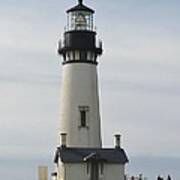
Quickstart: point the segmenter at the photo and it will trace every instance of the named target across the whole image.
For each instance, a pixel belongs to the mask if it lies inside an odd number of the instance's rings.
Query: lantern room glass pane
[[[76,12],[72,12],[68,13],[68,17],[67,28],[69,30],[91,30],[89,31],[93,30],[93,14],[89,12],[83,11],[74,11]]]

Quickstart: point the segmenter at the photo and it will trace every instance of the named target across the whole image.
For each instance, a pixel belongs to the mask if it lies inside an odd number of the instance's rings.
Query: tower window
[[[89,50],[87,53],[87,60],[91,60],[90,56],[91,52]]]
[[[80,115],[80,127],[88,127],[88,125],[87,121],[89,108],[88,106],[81,106],[79,107]]]
[[[70,60],[70,52],[67,52],[66,56],[66,60]]]
[[[86,111],[84,110],[79,112],[81,113],[81,127],[86,127]]]
[[[74,57],[73,56],[74,52],[72,51],[70,51],[70,60],[73,60]]]
[[[92,61],[95,61],[95,54],[93,53],[92,52],[91,57]]]
[[[79,51],[76,50],[75,53],[75,60],[79,60],[80,58]]]
[[[80,55],[80,59],[83,60],[87,60],[87,52],[81,52]]]

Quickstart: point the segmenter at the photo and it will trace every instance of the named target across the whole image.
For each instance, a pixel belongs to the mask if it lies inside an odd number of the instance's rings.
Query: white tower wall
[[[61,87],[60,111],[60,130],[59,134],[62,133],[67,133],[67,146],[74,147],[91,147],[95,148],[97,147],[101,147],[100,117],[99,108],[98,82],[97,77],[97,67],[95,64],[87,63],[70,63],[63,65],[63,73]],[[86,113],[86,126],[84,127],[81,126],[81,112],[80,114],[81,109],[85,109]]]

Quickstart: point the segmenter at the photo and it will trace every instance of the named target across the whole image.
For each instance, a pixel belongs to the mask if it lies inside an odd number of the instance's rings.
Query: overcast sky
[[[180,154],[180,87],[180,26],[179,22],[180,16],[180,1],[176,0],[104,0],[94,1],[86,0],[87,5],[96,9],[96,23],[99,38],[103,39],[104,47],[104,55],[100,58],[98,67],[99,75],[103,144],[109,147],[113,145],[113,135],[118,132],[123,135],[123,146],[131,157],[159,158],[163,157],[170,158],[176,164]],[[62,70],[61,63],[62,59],[57,54],[56,50],[58,40],[62,37],[66,23],[66,17],[65,10],[74,5],[76,0],[29,0],[0,0],[0,75],[0,158],[6,162],[15,159],[37,159],[42,159],[46,161],[53,157],[53,153],[56,146],[56,140],[58,119],[61,76]],[[130,169],[135,173],[138,169],[130,164]],[[175,173],[175,176],[180,178],[180,174]],[[156,160],[163,165],[163,162]],[[5,171],[1,171],[6,175]]]

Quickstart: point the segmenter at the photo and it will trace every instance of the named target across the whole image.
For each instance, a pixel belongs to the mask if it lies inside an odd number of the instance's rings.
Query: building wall
[[[60,166],[60,168],[58,172],[60,173],[58,180],[76,180],[74,179],[83,180],[90,180],[90,170],[88,175],[87,167],[87,163],[79,163],[71,164],[73,163],[69,163],[62,166]],[[102,175],[99,168],[99,180],[124,180],[124,173],[125,175],[124,169],[124,165],[116,164],[104,164],[104,168],[103,173]]]
[[[57,173],[57,180],[65,180],[66,178],[65,179],[66,176],[66,172],[64,164],[60,161],[59,161],[56,167],[56,170],[55,170]]]
[[[124,180],[125,170],[124,165],[116,164],[108,164],[105,166],[104,173],[104,178],[101,179],[105,180]]]
[[[87,180],[89,179],[88,176],[86,168],[86,164],[85,163],[83,164],[66,164],[65,167],[67,173],[66,174],[65,180],[75,180],[73,179],[82,180]]]
[[[67,147],[91,147],[95,148],[97,147],[101,147],[101,140],[100,123],[99,102],[98,87],[97,70],[97,66],[93,64],[83,63],[70,63],[72,64],[67,64],[63,66],[63,73],[61,87],[60,111],[60,120],[59,133],[67,133]],[[84,128],[80,127],[80,107],[88,107],[87,116],[87,127]]]
[[[39,166],[38,169],[38,180],[48,180],[48,167],[46,166]]]

